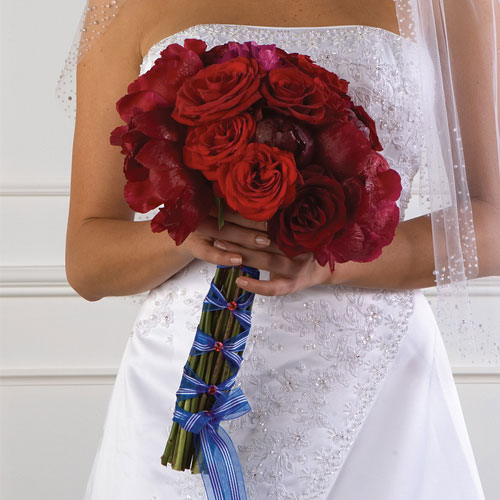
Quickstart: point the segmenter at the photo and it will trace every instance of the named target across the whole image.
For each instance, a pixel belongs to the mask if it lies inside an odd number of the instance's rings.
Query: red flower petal
[[[149,111],[159,106],[163,106],[167,105],[167,101],[158,93],[148,90],[143,90],[130,94],[126,94],[116,102],[116,108],[121,117],[125,122],[129,122],[133,115],[140,112]]]
[[[127,131],[128,128],[127,125],[122,125],[124,126],[119,126],[114,129],[113,130],[110,135],[110,143],[111,145],[122,146],[122,138],[123,134]]]
[[[126,156],[124,163],[124,167],[123,169],[126,179],[130,181],[146,181],[149,177],[149,170],[145,168],[141,165],[131,156]]]
[[[183,141],[185,134],[185,130],[183,126],[175,121],[171,116],[172,108],[163,107],[159,107],[149,111],[139,113],[134,116],[134,122],[135,128],[149,137],[156,139],[163,139],[178,142]]]
[[[136,156],[136,160],[143,165],[143,166],[152,170],[160,170],[183,169],[179,150],[179,146],[173,142],[159,139],[152,139],[143,146]]]
[[[360,167],[358,165],[361,159],[371,151],[371,147],[370,143],[361,131],[357,129],[352,122],[347,122],[340,124],[336,124],[326,128],[319,134],[317,142],[318,148],[318,155],[321,162],[329,166],[333,171],[337,178],[342,179],[358,175]]]
[[[124,190],[124,196],[129,206],[136,212],[145,213],[159,206],[164,201],[156,193],[152,184],[149,179],[143,181],[135,182],[128,181],[125,185]]]

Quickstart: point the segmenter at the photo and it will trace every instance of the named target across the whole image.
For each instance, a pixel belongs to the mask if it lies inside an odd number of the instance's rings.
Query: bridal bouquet
[[[152,68],[128,85],[127,94],[116,102],[117,111],[126,124],[111,131],[110,144],[120,146],[125,157],[123,170],[127,181],[124,190],[125,200],[134,211],[145,213],[160,206],[150,225],[154,233],[166,230],[179,246],[215,208],[219,213],[219,229],[224,223],[224,204],[245,218],[267,222],[269,236],[289,258],[311,251],[319,264],[334,270],[335,262],[375,260],[392,240],[400,217],[396,202],[401,192],[400,178],[378,151],[382,150],[374,122],[362,107],[354,104],[348,94],[348,82],[315,63],[308,55],[287,52],[273,45],[231,42],[208,49],[205,41],[185,38],[183,46],[176,43],[166,46]],[[245,498],[243,479],[236,452],[227,433],[219,425],[221,421],[240,416],[251,410],[241,390],[233,388],[250,328],[253,294],[237,288],[235,281],[239,275],[259,277],[258,270],[244,266],[228,267],[218,266],[203,306],[203,312],[179,388],[173,425],[161,462],[178,470],[201,471],[209,499]]]

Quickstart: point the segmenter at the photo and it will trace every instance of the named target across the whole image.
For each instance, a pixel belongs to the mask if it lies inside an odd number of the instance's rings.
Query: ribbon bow
[[[205,393],[213,395],[217,398],[216,399],[222,396],[231,389],[234,384],[236,376],[236,373],[234,374],[219,385],[209,385],[201,379],[196,374],[191,368],[187,362],[184,368],[183,375],[180,386],[177,392],[176,391],[177,400],[180,401],[193,398]]]
[[[190,354],[192,356],[196,356],[213,350],[222,352],[234,374],[241,367],[242,357],[237,353],[245,350],[250,328],[247,328],[235,337],[228,338],[222,342],[216,340],[198,327]]]
[[[253,301],[254,297],[253,293],[246,291],[242,294],[234,301],[228,302],[216,285],[212,282],[209,291],[203,302],[203,309],[208,311],[219,310],[228,308],[244,328],[249,328],[251,324],[251,318],[250,311],[247,310]]]
[[[241,389],[237,388],[229,393],[218,398],[210,410],[206,410],[196,413],[192,413],[183,409],[177,403],[173,420],[179,423],[182,428],[194,434],[194,444],[197,458],[207,494],[208,500],[246,500],[246,494],[240,462],[235,448],[227,432],[219,425],[221,421],[237,418],[251,410],[250,406]]]

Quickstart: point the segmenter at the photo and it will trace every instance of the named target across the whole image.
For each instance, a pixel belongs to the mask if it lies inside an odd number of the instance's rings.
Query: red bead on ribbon
[[[235,300],[227,303],[227,308],[231,311],[235,311],[233,310],[237,309],[238,305]]]
[[[223,343],[219,341],[216,341],[214,345],[214,350],[218,352],[220,352],[223,348]]]
[[[207,392],[212,395],[214,395],[217,391],[217,386],[213,385],[211,385],[208,389],[208,391]]]

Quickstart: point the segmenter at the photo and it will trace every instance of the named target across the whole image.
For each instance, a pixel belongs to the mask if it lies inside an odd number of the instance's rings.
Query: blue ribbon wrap
[[[176,394],[177,398],[175,411],[173,420],[187,431],[193,433],[195,452],[202,476],[208,500],[246,500],[245,484],[237,452],[228,434],[220,425],[221,421],[237,418],[251,410],[250,405],[240,388],[232,389],[243,358],[238,353],[244,351],[251,326],[251,307],[255,294],[245,290],[237,299],[229,303],[212,280],[209,291],[203,302],[203,311],[211,311],[229,309],[243,329],[238,335],[225,340],[215,349],[216,340],[198,327],[190,355],[195,356],[214,350],[220,350],[233,373],[229,378],[217,385],[210,385],[205,382],[193,371],[188,362],[184,366],[183,374],[180,386]],[[211,409],[193,413],[182,408],[178,403],[182,401],[200,396],[206,392],[216,397]],[[245,266],[240,266],[250,277],[258,279],[260,270]],[[219,268],[231,267],[219,265]]]
[[[241,366],[242,358],[236,353],[244,351],[249,333],[249,328],[247,328],[236,336],[231,338],[229,338],[222,342],[222,347],[221,351],[226,359],[233,372],[237,372]],[[211,336],[204,332],[198,327],[193,345],[190,354],[192,356],[200,355],[214,350],[217,341]]]
[[[250,411],[250,406],[241,389],[237,388],[227,396],[224,395],[218,398],[210,410],[206,410],[196,413],[189,412],[176,405],[174,416],[174,421],[178,422],[185,430],[193,433],[195,450],[208,499],[221,500],[231,499],[236,500],[247,500],[243,476],[235,447],[226,431],[219,425],[221,421],[237,418]]]

